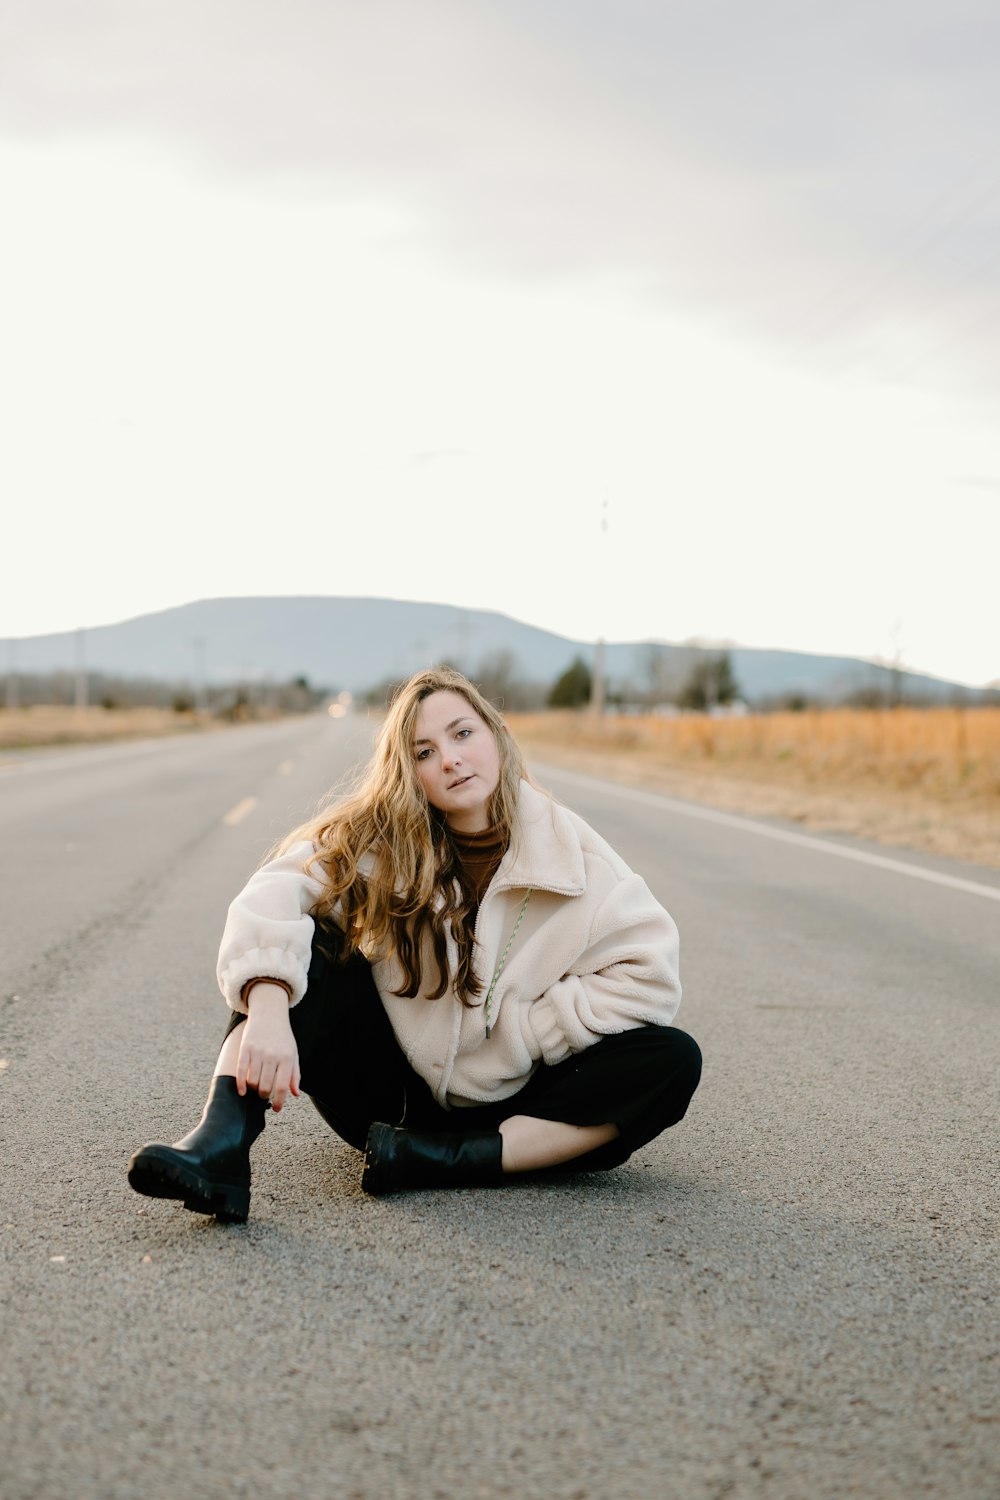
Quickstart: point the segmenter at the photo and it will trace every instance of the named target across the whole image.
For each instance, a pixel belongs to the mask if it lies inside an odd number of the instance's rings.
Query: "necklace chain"
[[[503,970],[509,953],[525,913],[526,908],[532,894],[532,888],[529,888],[521,904],[520,910],[502,955],[495,969],[488,991],[485,1004],[486,1039],[491,1037],[491,1008],[495,987]]]

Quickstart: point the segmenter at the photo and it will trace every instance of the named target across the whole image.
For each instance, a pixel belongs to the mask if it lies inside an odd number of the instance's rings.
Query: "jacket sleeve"
[[[296,1004],[305,992],[315,923],[310,913],[322,894],[322,882],[303,868],[314,849],[309,842],[301,842],[257,870],[230,906],[219,952],[217,975],[220,988],[230,1008],[245,1014],[248,1008],[241,993],[250,980],[269,977],[288,986],[290,1005]]]
[[[678,932],[672,919],[653,897],[642,878],[632,872],[613,887],[599,909],[584,949],[569,971],[525,1009],[535,1046],[533,1050],[549,1066],[587,1048],[601,1037],[645,1025],[669,1025],[678,1009],[681,993],[678,970]]]

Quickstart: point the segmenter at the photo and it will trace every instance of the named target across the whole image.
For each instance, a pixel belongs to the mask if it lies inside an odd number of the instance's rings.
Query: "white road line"
[[[1000,902],[1000,888],[953,876],[935,870],[831,842],[815,837],[776,828],[748,818],[677,800],[666,795],[623,786],[609,781],[563,770],[553,765],[546,765],[545,770],[557,778],[685,816],[719,824],[764,837],[857,862]]]
[[[256,807],[258,800],[254,797],[247,797],[233,807],[222,819],[223,823],[228,826],[235,826],[242,822],[247,815]]]

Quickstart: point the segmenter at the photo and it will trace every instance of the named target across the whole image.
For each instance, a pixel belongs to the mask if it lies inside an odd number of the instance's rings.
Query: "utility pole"
[[[903,670],[902,619],[897,619],[890,633],[894,648],[890,671],[890,706],[895,707],[901,706],[903,701]]]
[[[86,665],[86,652],[85,629],[81,627],[76,632],[75,706],[78,711],[86,710],[88,704],[88,677]]]
[[[205,654],[206,641],[204,637],[196,637],[192,641],[196,664],[194,694],[195,709],[199,712],[203,711],[206,705]]]
[[[6,709],[15,709],[20,706],[19,693],[19,679],[17,671],[17,641],[12,638],[9,642],[9,655],[6,688]]]
[[[603,637],[599,636],[596,640],[593,666],[590,709],[594,717],[599,719],[603,716],[605,696],[605,673],[604,669],[605,643]],[[608,499],[606,495],[602,502],[600,522],[600,528],[602,540],[601,554],[603,554],[603,541],[608,531]],[[603,558],[599,555],[599,566]]]
[[[600,720],[604,710],[605,688],[604,659],[605,645],[603,637],[598,637],[595,645],[594,666],[592,675],[591,710],[594,716]]]

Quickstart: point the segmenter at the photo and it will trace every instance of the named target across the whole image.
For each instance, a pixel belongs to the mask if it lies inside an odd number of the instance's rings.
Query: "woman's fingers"
[[[300,1072],[297,1055],[283,1057],[257,1051],[250,1047],[247,1059],[241,1058],[237,1066],[237,1088],[242,1094],[246,1088],[255,1089],[263,1099],[269,1100],[274,1111],[279,1112],[287,1100],[289,1092],[298,1098],[299,1092]],[[245,1063],[242,1079],[245,1088],[240,1088],[241,1075],[240,1063]]]
[[[288,1075],[281,1069],[275,1076],[270,1095],[271,1109],[276,1113],[280,1112],[287,1098],[288,1092]]]
[[[238,1094],[245,1095],[248,1084],[248,1075],[251,1064],[252,1053],[246,1034],[248,1028],[244,1025],[242,1038],[239,1050],[235,1075]]]
[[[297,1050],[291,1056],[283,1059],[276,1070],[271,1092],[271,1109],[278,1113],[287,1101],[289,1093],[298,1098],[299,1090],[300,1071]]]
[[[277,1069],[274,1059],[265,1056],[260,1062],[258,1078],[256,1082],[257,1091],[264,1100],[270,1098],[274,1088]]]
[[[266,1096],[266,1057],[249,1041],[241,1047],[237,1063],[236,1079],[238,1093],[243,1094],[249,1089],[253,1089]],[[273,1076],[273,1063],[271,1071]]]
[[[281,1110],[290,1092],[298,1095],[299,1075],[298,1051],[285,1015],[282,1026],[275,1027],[268,1018],[254,1026],[252,1018],[246,1025],[238,1056],[236,1076],[238,1092],[242,1094],[249,1088],[255,1089],[263,1099],[269,1100],[275,1113]]]

